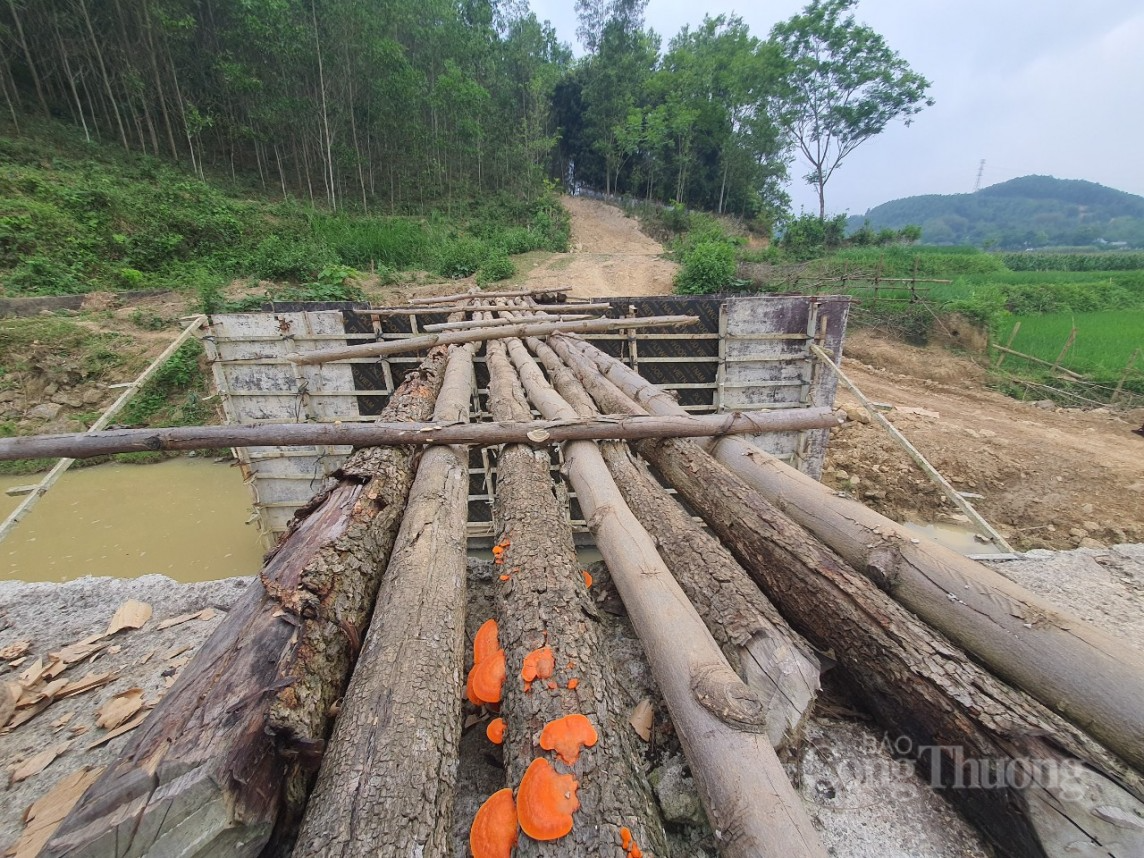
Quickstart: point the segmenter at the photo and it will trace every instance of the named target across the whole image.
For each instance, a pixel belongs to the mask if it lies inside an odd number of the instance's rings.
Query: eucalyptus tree
[[[786,64],[779,120],[812,170],[804,178],[818,190],[820,220],[825,220],[825,186],[846,157],[860,145],[880,133],[892,122],[900,119],[909,125],[913,116],[935,102],[926,95],[930,82],[912,69],[872,28],[856,22],[851,12],[858,0],[813,0],[800,13],[772,28],[771,39],[780,51]]]

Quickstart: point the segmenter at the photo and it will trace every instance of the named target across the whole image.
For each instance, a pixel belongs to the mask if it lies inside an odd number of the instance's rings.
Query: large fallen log
[[[624,319],[594,319],[566,322],[549,322],[487,327],[469,330],[439,333],[408,338],[289,354],[287,359],[299,365],[319,364],[354,358],[379,357],[425,350],[438,346],[526,336],[546,336],[558,332],[581,333],[603,332],[612,330],[654,327],[677,327],[697,324],[699,318],[692,316],[659,316]]]
[[[641,441],[636,447],[704,519],[779,609],[815,646],[832,654],[858,693],[883,724],[898,733],[887,735],[896,750],[917,760],[933,786],[948,790],[1007,856],[1101,855],[1123,858],[1144,853],[1144,783],[1138,775],[1089,736],[1028,696],[993,677],[788,519],[759,494],[690,441]],[[571,353],[571,366],[601,406],[616,409],[625,395],[598,374],[594,363]]]
[[[756,412],[710,415],[606,417],[591,420],[519,421],[474,424],[430,422],[383,422],[363,424],[263,424],[255,426],[215,426],[127,429],[88,433],[0,438],[0,461],[41,457],[68,456],[78,459],[123,452],[174,451],[255,446],[330,445],[369,446],[392,445],[467,444],[486,446],[505,443],[531,443],[537,435],[551,443],[577,439],[711,436],[743,432],[750,433],[836,426],[845,418],[824,408],[772,413]]]
[[[698,612],[733,669],[767,704],[767,734],[777,751],[797,747],[819,687],[819,661],[812,648],[793,631],[723,545],[702,529],[630,454],[628,445],[618,442],[600,443],[600,452],[627,505],[657,544],[658,552]],[[529,339],[529,348],[540,358],[556,390],[585,418],[599,412],[580,382],[549,347],[539,340]]]
[[[820,483],[775,459],[743,439],[723,438],[711,446],[714,457],[923,620],[962,647],[996,674],[1088,732],[1140,771],[1144,771],[1144,655],[1133,648],[1056,607],[993,570],[916,535],[861,504],[836,495]],[[588,344],[571,338],[553,337],[549,344],[565,358],[573,350],[585,355],[612,382],[654,414],[678,414],[681,410],[670,398],[623,365]]]
[[[626,716],[633,702],[625,698],[608,659],[594,604],[576,556],[566,505],[554,495],[548,450],[510,444],[498,457],[494,516],[499,544],[507,546],[502,556],[504,579],[495,586],[500,642],[508,657],[501,713],[507,726],[503,747],[509,786],[516,787],[533,759],[548,756],[558,771],[572,771],[579,782],[579,808],[570,835],[543,843],[522,835],[515,853],[519,858],[531,856],[590,856],[611,854],[621,842],[620,828],[627,827],[647,854],[666,855],[665,831],[643,773],[642,759]],[[493,341],[487,346],[491,414],[498,420],[526,420],[531,415],[502,341]],[[597,744],[583,750],[571,767],[547,754],[538,741],[546,724],[571,714],[587,715],[599,734]],[[527,654],[547,646],[553,651],[555,668],[552,678],[535,681],[528,691],[520,673]]]
[[[358,451],[340,470],[336,484],[299,513],[285,537],[267,559],[260,578],[253,582],[122,752],[73,808],[42,853],[46,856],[258,855],[276,823],[288,840],[323,747],[329,707],[343,691],[360,632],[367,623],[384,565],[389,558],[418,457],[414,448],[390,447]],[[397,389],[383,416],[423,421],[431,415],[446,355],[442,349],[431,354],[416,373]]]
[[[594,443],[579,441],[564,445],[565,465],[582,509],[643,645],[698,785],[701,798],[723,858],[825,856],[825,852],[766,735],[765,710],[761,699],[736,676],[695,610],[656,552],[653,541],[624,503]],[[550,387],[520,340],[511,340],[508,347],[530,400],[545,417],[574,418],[576,412]]]
[[[377,599],[375,611],[299,833],[294,856],[416,855],[425,858],[442,858],[451,854],[451,830],[460,728],[466,582],[467,448],[434,445],[423,454]],[[463,420],[469,412],[474,345],[452,348],[434,419]]]

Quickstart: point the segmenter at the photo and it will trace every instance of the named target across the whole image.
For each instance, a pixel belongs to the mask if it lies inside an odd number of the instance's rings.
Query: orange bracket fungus
[[[540,737],[540,746],[546,750],[554,750],[559,758],[568,765],[573,765],[577,761],[582,747],[593,747],[598,739],[598,734],[588,718],[582,714],[572,714],[552,721],[545,725]]]
[[[494,793],[484,802],[475,815],[470,831],[469,843],[473,858],[508,858],[518,839],[517,813],[511,789],[505,788]]]
[[[473,642],[474,654],[474,664],[478,664],[496,653],[500,648],[498,637],[498,625],[495,619],[488,619],[480,628],[476,634]]]
[[[579,678],[570,678],[567,683],[567,689],[573,690],[577,688],[579,684]]]
[[[573,813],[581,807],[576,796],[578,783],[572,774],[559,775],[546,758],[540,757],[531,763],[521,781],[517,794],[517,810],[520,827],[528,836],[538,841],[555,840],[568,834],[573,828]]]
[[[627,858],[642,858],[643,853],[639,846],[635,843],[630,829],[626,827],[620,828],[621,845],[627,855]]]
[[[555,667],[554,655],[551,647],[545,646],[531,652],[525,657],[521,672],[521,677],[526,683],[525,690],[529,690],[532,682],[538,679],[547,679],[551,677]]]
[[[504,650],[500,649],[493,655],[475,665],[470,674],[472,694],[484,703],[497,703],[501,702],[503,685],[506,677],[506,662]]]
[[[491,720],[486,729],[486,734],[489,740],[493,743],[499,745],[503,744],[506,726],[503,718],[499,717]]]
[[[582,570],[582,574],[584,581],[586,587],[591,588],[593,581],[593,579],[590,573],[586,570]]]

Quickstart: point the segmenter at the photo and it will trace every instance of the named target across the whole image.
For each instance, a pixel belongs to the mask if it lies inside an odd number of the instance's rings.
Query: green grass
[[[1019,321],[1021,326],[1012,346],[1016,350],[1050,361],[1055,361],[1074,326],[1078,329],[1075,342],[1061,363],[1063,367],[1105,383],[1110,381],[1115,384],[1134,350],[1138,348],[1144,350],[1144,309],[1073,313],[1069,312],[1016,316],[1013,321]],[[1144,360],[1140,360],[1137,374],[1144,375]],[[1009,332],[1004,332],[1003,341],[1007,341]]]

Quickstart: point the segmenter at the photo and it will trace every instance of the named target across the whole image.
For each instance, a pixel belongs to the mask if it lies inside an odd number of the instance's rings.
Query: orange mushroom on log
[[[508,858],[518,839],[518,828],[516,808],[511,789],[505,788],[494,793],[484,802],[475,815],[470,831],[469,843],[473,858]]]
[[[474,665],[470,674],[472,694],[484,703],[497,703],[501,702],[503,685],[506,677],[506,662],[504,650],[500,649],[493,655]]]
[[[532,682],[538,679],[547,679],[551,677],[555,667],[554,655],[551,647],[545,646],[531,652],[525,657],[521,672],[521,677],[526,683],[526,688],[530,686]]]
[[[483,624],[475,635],[473,644],[474,652],[474,664],[478,664],[496,653],[500,648],[498,637],[499,628],[495,619],[489,619]]]
[[[517,811],[520,828],[531,838],[538,841],[555,840],[568,834],[573,828],[573,814],[580,806],[576,793],[579,785],[574,776],[558,774],[546,758],[541,757],[534,760],[523,775],[517,794]]]
[[[492,743],[499,745],[503,744],[506,726],[503,718],[499,717],[491,720],[486,729],[486,735]]]
[[[577,761],[582,747],[593,747],[599,738],[597,732],[587,717],[582,714],[571,714],[550,722],[543,728],[540,738],[540,746],[546,750],[554,750],[559,758],[568,765],[573,765]]]

